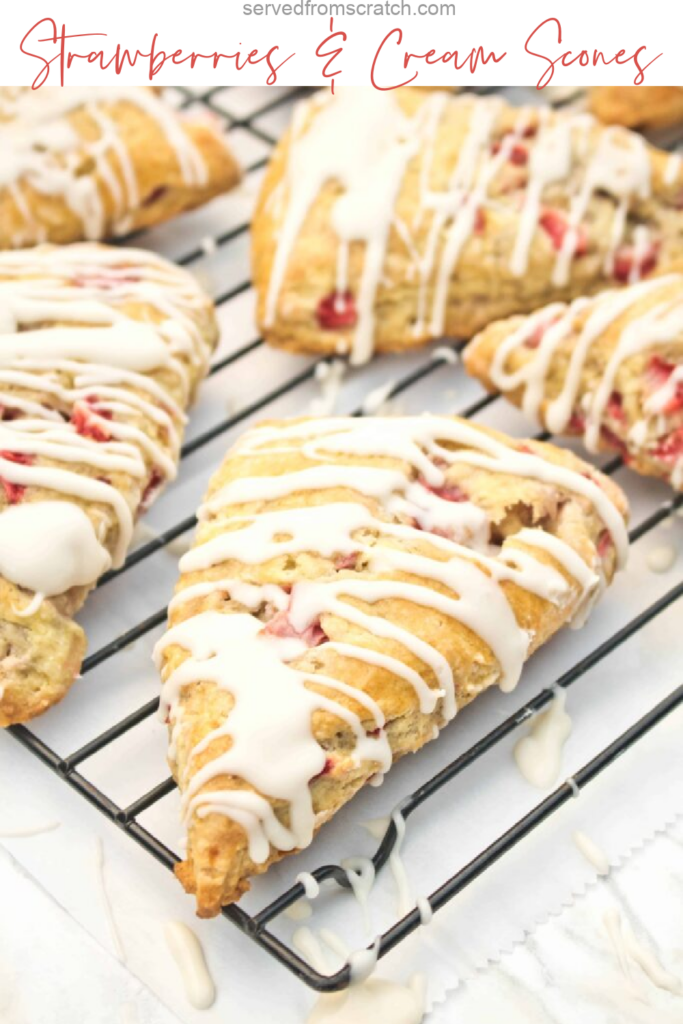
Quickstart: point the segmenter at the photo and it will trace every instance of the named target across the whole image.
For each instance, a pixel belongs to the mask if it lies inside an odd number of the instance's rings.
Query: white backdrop
[[[115,4],[95,5],[85,0],[29,0],[17,5],[5,5],[0,42],[0,84],[44,83],[60,85],[60,65],[64,63],[64,84],[143,83],[148,80],[153,39],[157,84],[323,85],[325,66],[339,85],[370,84],[374,61],[376,86],[396,87],[417,73],[414,85],[527,85],[551,78],[554,85],[632,84],[643,67],[645,85],[683,83],[680,54],[683,23],[683,6],[670,0],[624,0],[618,5],[582,0],[550,7],[546,0],[491,0],[476,4],[384,0],[380,3],[314,3],[310,0],[259,2],[200,0],[171,4],[120,0]],[[479,63],[472,74],[468,57],[478,47],[502,60]],[[66,67],[68,51],[84,54],[101,50],[104,56],[90,63],[79,57]],[[215,70],[211,59],[199,58],[191,68],[191,53],[224,54]],[[429,54],[436,64],[413,56],[403,69],[404,54]],[[596,48],[611,62],[592,64]],[[124,51],[141,54],[131,68]],[[457,71],[452,57],[444,63],[440,58],[457,50]],[[81,37],[54,42],[65,25],[65,35]],[[334,13],[334,33],[343,33],[330,39],[330,13]],[[118,75],[113,62],[118,53],[123,64]],[[558,22],[544,20],[555,17],[562,25],[562,43],[558,39]],[[443,13],[419,13],[423,6]],[[584,65],[575,59],[585,50]],[[561,66],[564,52],[568,66]]]

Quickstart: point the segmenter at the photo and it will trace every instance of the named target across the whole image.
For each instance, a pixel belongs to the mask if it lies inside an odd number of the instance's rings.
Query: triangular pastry
[[[589,88],[589,110],[604,123],[620,125],[635,129],[657,129],[683,124],[683,87],[604,86]]]
[[[620,128],[604,128],[588,114],[572,114],[543,107],[514,108],[497,97],[450,96],[412,88],[389,92],[350,87],[333,96],[319,94],[297,109],[292,126],[273,154],[253,223],[253,274],[258,296],[258,319],[266,341],[297,351],[349,354],[353,362],[362,363],[376,351],[406,349],[445,335],[468,338],[492,320],[644,277],[683,255],[683,162],[648,145],[641,136]]]
[[[162,712],[171,730],[170,763],[179,785],[188,833],[187,858],[176,870],[186,889],[196,894],[198,914],[211,917],[249,888],[249,878],[285,854],[309,845],[315,831],[375,774],[388,771],[392,761],[432,740],[461,707],[492,684],[511,691],[528,656],[567,622],[579,623],[627,553],[626,498],[611,481],[568,452],[537,441],[516,441],[458,418],[428,416],[408,418],[345,418],[268,422],[244,435],[210,482],[193,548],[180,561],[182,575],[169,609],[170,627],[154,652],[163,677]]]
[[[0,726],[20,722],[39,714],[64,696],[79,672],[86,645],[84,630],[71,619],[104,571],[122,564],[136,519],[176,471],[187,406],[205,370],[218,333],[211,303],[191,275],[149,252],[84,243],[60,248],[48,246],[0,255]]]
[[[126,86],[102,86],[95,89],[78,87],[56,88],[1,87],[0,92],[0,249],[15,248],[46,242],[66,243],[83,239],[100,240],[150,226],[199,205],[236,185],[241,172],[219,129],[208,122],[180,116],[150,88]]]
[[[466,369],[492,391],[499,391],[554,434],[581,435],[589,451],[612,450],[621,454],[628,466],[645,475],[661,477],[678,490],[683,490],[683,273],[673,272],[639,284],[566,304],[553,304],[525,317],[515,317],[492,324],[472,341],[463,355]]]

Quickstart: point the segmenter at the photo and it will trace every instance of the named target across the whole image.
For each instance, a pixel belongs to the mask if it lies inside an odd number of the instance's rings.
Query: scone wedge
[[[221,132],[210,121],[180,115],[150,87],[53,88],[4,87],[0,88],[0,249],[17,248],[45,242],[67,243],[82,240],[102,240],[154,225],[202,204],[237,184],[241,171]]]
[[[388,92],[352,87],[332,97],[319,95],[297,109],[291,129],[273,153],[252,226],[252,259],[260,325],[266,341],[296,352],[349,354],[352,362],[363,363],[375,351],[404,350],[445,335],[467,338],[495,319],[642,278],[683,255],[683,163],[623,128],[603,127],[589,115],[554,111],[548,107],[514,108],[498,97],[451,96],[412,88]]]
[[[669,86],[649,87],[621,86],[594,87],[589,90],[589,107],[592,113],[604,123],[619,125],[635,129],[659,129],[683,124],[683,87]]]
[[[47,246],[0,255],[0,726],[30,720],[62,698],[78,675],[86,644],[85,634],[72,618],[104,571],[123,562],[136,518],[175,474],[187,407],[205,371],[218,334],[212,304],[191,275],[149,252],[84,243],[60,248]]]
[[[492,324],[471,341],[463,356],[466,369],[490,390],[501,393],[553,433],[582,436],[589,451],[611,450],[620,453],[627,465],[643,475],[660,477],[680,492],[683,488],[683,272],[673,272],[636,285],[567,304],[553,304],[525,317],[515,317]]]
[[[171,732],[170,763],[180,789],[188,837],[187,856],[176,871],[187,891],[195,894],[199,916],[213,916],[249,888],[249,879],[289,852],[308,846],[316,830],[376,774],[435,737],[460,708],[490,686],[513,689],[527,657],[566,623],[579,623],[627,553],[626,502],[618,487],[572,454],[536,441],[516,441],[458,418],[426,416],[410,418],[326,419],[268,422],[249,432],[232,449],[210,483],[193,548],[181,559],[181,577],[169,610],[169,628],[154,654],[163,677],[162,711]]]

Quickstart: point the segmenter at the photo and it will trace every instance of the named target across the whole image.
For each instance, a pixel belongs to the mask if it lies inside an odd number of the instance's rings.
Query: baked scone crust
[[[0,136],[4,150],[2,182],[0,189],[0,249],[25,247],[43,242],[66,243],[82,240],[103,240],[155,225],[234,187],[240,179],[240,169],[218,129],[209,122],[182,118],[148,87],[46,88],[33,92],[28,88],[3,87],[0,91]]]
[[[169,630],[155,653],[165,683],[162,705],[171,734],[170,763],[182,795],[189,840],[186,859],[175,870],[186,890],[195,894],[199,916],[213,916],[248,889],[250,878],[290,851],[287,843],[271,841],[256,859],[233,800],[263,799],[281,825],[294,827],[289,804],[252,784],[246,765],[241,773],[221,768],[221,758],[267,759],[284,778],[303,757],[295,744],[286,757],[278,754],[290,732],[309,728],[323,760],[303,786],[312,807],[312,829],[306,840],[379,770],[377,759],[354,760],[357,738],[348,721],[328,707],[314,709],[307,726],[294,707],[283,706],[277,726],[256,723],[254,734],[239,732],[252,700],[263,709],[279,698],[249,691],[263,685],[265,670],[248,679],[241,679],[241,628],[261,630],[262,642],[302,643],[302,653],[285,657],[288,671],[302,672],[313,693],[332,695],[345,714],[355,713],[364,738],[389,743],[392,760],[419,749],[462,707],[491,684],[511,688],[524,659],[595,597],[594,584],[611,580],[617,559],[613,536],[622,553],[627,502],[616,486],[569,452],[535,441],[518,441],[450,417],[422,417],[411,419],[273,421],[256,428],[234,447],[210,482],[193,548],[181,561],[181,577],[169,610]],[[439,485],[425,485],[423,458],[412,448],[404,459],[395,438],[413,436],[424,455],[428,437],[443,437],[447,459]],[[492,577],[508,559],[523,559],[542,575],[550,571],[564,596],[534,588],[530,577],[504,578],[490,591]],[[439,574],[454,556],[463,576],[459,596],[473,612],[443,611],[438,602],[457,594]],[[382,475],[393,473],[408,499],[396,507],[390,495],[379,496]],[[320,594],[326,610],[302,625],[297,607]],[[453,693],[435,674],[434,659],[445,658],[452,672]],[[488,444],[496,447],[495,466],[476,461]],[[502,665],[521,637],[511,679]],[[361,525],[341,537],[337,518]],[[368,698],[381,710],[380,726],[369,711]],[[409,682],[404,674],[412,672],[431,699]],[[322,471],[327,483],[318,487],[308,474]],[[343,694],[327,688],[330,678],[347,687]],[[327,604],[328,587],[337,588],[338,604]],[[344,448],[349,437],[360,438],[353,454]],[[471,578],[472,565],[485,565],[483,577]],[[611,534],[600,516],[609,508]],[[216,676],[222,657],[228,673]],[[411,504],[425,501],[432,514]]]
[[[0,255],[0,726],[26,721],[62,699],[78,675],[87,644],[83,630],[73,619],[101,572],[124,557],[132,525],[174,473],[185,419],[183,409],[191,402],[218,336],[212,303],[189,274],[151,253],[84,243],[62,248],[47,246]],[[95,344],[79,353],[76,343],[97,327]],[[145,351],[151,343],[154,365],[144,367]],[[37,579],[46,581],[49,592],[41,598]],[[130,331],[130,356],[122,357]],[[59,590],[59,578],[74,584]],[[40,547],[41,554],[32,561],[31,550]],[[34,346],[22,356],[21,345]]]
[[[594,87],[589,90],[589,107],[593,114],[606,124],[614,124],[636,129],[653,129],[669,127],[683,123],[683,87],[626,86],[612,86],[610,87]]]
[[[468,344],[463,357],[465,368],[492,392],[499,391],[553,433],[582,436],[590,451],[610,450],[621,454],[626,464],[637,472],[665,480],[677,490],[683,490],[683,272],[675,271],[617,292],[605,292],[589,300],[579,300],[572,308],[558,303],[526,317],[515,317],[491,324]]]
[[[292,128],[273,151],[252,225],[252,267],[258,298],[258,320],[266,341],[295,352],[350,353],[353,362],[363,362],[375,351],[404,350],[445,335],[469,338],[490,321],[643,277],[683,255],[683,164],[624,129],[603,127],[588,115],[553,111],[548,108],[513,108],[498,98],[447,95],[409,88],[382,95],[371,89],[344,90],[334,99],[318,96],[296,112]]]

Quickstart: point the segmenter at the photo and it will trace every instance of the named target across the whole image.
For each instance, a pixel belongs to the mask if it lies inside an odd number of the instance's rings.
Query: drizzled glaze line
[[[395,641],[434,674],[431,686],[418,672],[364,643],[321,640],[316,650],[322,656],[328,652],[388,670],[412,686],[419,710],[448,721],[456,712],[453,668],[440,650],[400,624],[348,602],[355,598],[368,606],[392,598],[430,609],[465,625],[489,647],[497,663],[497,677],[504,690],[514,687],[529,649],[529,635],[518,625],[502,583],[509,581],[561,607],[572,601],[579,607],[597,585],[597,574],[560,538],[529,528],[509,538],[496,558],[476,518],[471,501],[447,501],[428,490],[445,485],[444,467],[476,452],[446,449],[444,443],[475,446],[493,471],[541,481],[589,496],[614,532],[617,546],[624,545],[622,517],[599,487],[576,473],[513,449],[460,421],[428,417],[384,420],[316,420],[254,429],[235,447],[235,457],[288,451],[294,441],[314,465],[275,476],[237,477],[211,497],[200,510],[200,520],[224,524],[228,528],[195,547],[180,560],[183,574],[222,568],[223,575],[215,581],[194,582],[175,597],[172,610],[187,608],[188,600],[225,593],[238,605],[229,614],[206,610],[175,623],[157,645],[154,658],[161,667],[167,649],[177,647],[188,654],[165,678],[160,713],[171,725],[170,758],[174,762],[183,725],[181,702],[185,688],[207,682],[230,693],[235,703],[222,724],[207,733],[178,768],[185,821],[219,812],[245,828],[252,862],[265,863],[272,848],[283,851],[310,844],[316,823],[310,781],[326,771],[326,754],[312,731],[312,716],[322,710],[340,719],[354,736],[350,765],[380,774],[390,768],[392,756],[381,708],[361,689],[316,670],[300,669],[298,659],[309,650],[303,638],[328,613],[360,628],[367,636]],[[338,573],[296,581],[289,590],[231,578],[230,561],[247,568],[305,552],[325,558],[363,557],[373,578]],[[267,502],[312,489],[348,489],[355,498],[318,505],[270,510]],[[414,479],[403,469],[370,469],[364,465],[318,464],[331,455],[393,458],[421,475]],[[422,491],[444,506],[438,529],[449,526],[450,537],[428,532],[433,523],[420,528]],[[217,740],[230,736],[231,747],[195,770],[194,760]],[[267,607],[285,612],[288,625],[281,631],[255,617]],[[249,788],[204,790],[207,783],[224,776],[240,777]],[[276,816],[269,800],[283,801],[290,809],[288,826]],[[235,515],[234,505],[266,502],[261,511]],[[378,498],[387,520],[372,513],[363,499]],[[436,552],[430,556],[409,550],[412,543],[429,544]],[[575,584],[543,559],[541,553],[555,558]],[[393,508],[415,521],[411,526],[394,520]],[[340,702],[339,695],[353,699],[355,711]],[[266,744],[270,757],[259,757]]]

